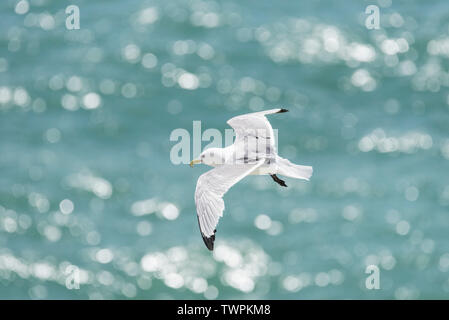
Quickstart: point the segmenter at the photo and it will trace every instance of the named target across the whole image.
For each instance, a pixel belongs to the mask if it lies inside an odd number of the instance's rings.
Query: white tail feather
[[[277,158],[278,169],[278,173],[281,175],[293,178],[309,180],[312,175],[314,169],[310,166],[297,165],[292,163],[288,160],[280,157]]]

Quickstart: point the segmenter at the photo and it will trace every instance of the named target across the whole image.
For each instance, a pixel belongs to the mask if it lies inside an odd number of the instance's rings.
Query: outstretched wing
[[[234,129],[236,137],[234,145],[237,159],[243,158],[257,160],[260,158],[272,158],[276,151],[275,136],[271,125],[265,116],[271,114],[287,112],[287,109],[273,109],[264,111],[246,114],[234,117],[226,122]]]
[[[252,163],[230,164],[226,164],[215,168],[201,175],[198,179],[195,194],[195,200],[199,225],[204,242],[209,250],[213,250],[216,228],[220,217],[222,217],[225,206],[222,197],[232,186],[263,164],[264,160],[260,160],[257,162]]]

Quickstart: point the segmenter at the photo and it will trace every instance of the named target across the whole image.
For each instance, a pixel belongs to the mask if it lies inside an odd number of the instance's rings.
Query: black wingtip
[[[214,230],[214,234],[212,236],[208,237],[207,237],[202,234],[201,233],[204,242],[207,248],[211,251],[213,251],[214,247],[215,235],[216,230]]]
[[[288,112],[288,110],[283,108],[281,109],[276,113],[283,113]]]

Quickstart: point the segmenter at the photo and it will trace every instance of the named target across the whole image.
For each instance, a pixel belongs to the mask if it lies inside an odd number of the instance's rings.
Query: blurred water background
[[[97,1],[3,0],[0,4],[0,299],[36,299],[256,299],[411,299],[446,299],[449,295],[449,164],[449,110],[448,106],[449,6],[447,0],[423,1],[244,1],[159,0],[151,1]],[[208,252],[199,234],[193,196],[198,176],[210,168],[202,166],[174,165],[170,160],[170,133],[178,127],[192,132],[192,120],[202,120],[202,130],[213,128],[225,131],[227,119],[239,114],[281,106],[291,113],[271,116],[273,126],[279,129],[279,153],[293,162],[315,167],[310,183],[286,178],[287,188],[281,188],[268,177],[247,177],[225,195],[226,210],[218,228],[215,252]],[[65,8],[72,3],[80,6],[81,30],[67,30]],[[380,267],[380,290],[365,289],[365,266],[373,264]],[[380,30],[367,30],[365,8],[371,4],[380,6]],[[80,289],[66,288],[67,269],[71,264],[79,267]]]

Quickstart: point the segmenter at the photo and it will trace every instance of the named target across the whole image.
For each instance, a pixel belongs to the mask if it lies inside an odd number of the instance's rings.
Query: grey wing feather
[[[230,119],[227,123],[234,129],[236,137],[235,142],[236,159],[245,158],[256,160],[261,157],[272,158],[276,152],[276,148],[274,132],[272,126],[265,116],[271,114],[286,112],[286,109],[274,109],[241,115]]]
[[[201,175],[198,179],[195,194],[195,200],[200,230],[204,241],[209,250],[213,250],[213,244],[215,237],[216,227],[220,217],[222,217],[225,206],[222,197],[232,186],[263,164],[264,160],[259,161],[251,164],[250,163],[229,165],[226,164],[215,168]]]

